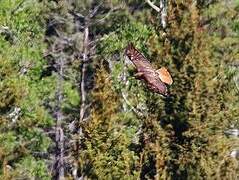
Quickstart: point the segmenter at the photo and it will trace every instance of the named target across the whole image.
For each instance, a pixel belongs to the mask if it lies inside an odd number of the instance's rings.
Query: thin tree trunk
[[[86,87],[85,83],[86,79],[87,68],[89,59],[89,37],[89,28],[87,25],[84,30],[84,34],[83,49],[83,57],[80,72],[81,70],[80,87],[80,94],[81,98],[80,107],[80,118],[78,122],[77,128],[77,132],[78,140],[76,143],[77,153],[78,156],[80,153],[80,147],[81,143],[80,141],[82,134],[82,130],[81,125],[82,121],[84,121],[86,109],[86,100],[87,96]],[[74,169],[73,174],[74,179],[81,179],[85,176],[78,171],[80,171],[76,162]],[[81,177],[78,177],[79,176]]]
[[[94,7],[92,11],[91,12],[90,10],[88,15],[84,17],[85,21],[84,31],[83,48],[82,50],[83,54],[83,58],[81,64],[80,71],[81,75],[80,82],[80,95],[81,99],[80,106],[80,117],[77,124],[77,136],[78,140],[76,142],[76,153],[78,157],[80,154],[81,142],[81,138],[83,134],[81,125],[84,120],[87,119],[86,114],[88,105],[87,100],[87,90],[86,86],[87,76],[87,70],[89,65],[90,55],[90,48],[89,43],[90,45],[89,38],[89,22],[94,18],[102,3],[100,3],[100,4]],[[84,174],[81,173],[77,163],[74,165],[73,176],[75,180],[84,179]]]
[[[88,52],[89,36],[89,28],[87,25],[84,30],[84,34],[83,51],[83,57],[81,71],[80,89],[81,100],[80,111],[80,122],[82,122],[84,118],[86,107],[86,98],[85,81],[87,65],[89,59],[88,54],[89,56]]]
[[[166,19],[167,17],[167,0],[160,0],[160,4],[161,14],[161,22],[163,29],[165,29],[167,25]]]
[[[56,96],[57,100],[56,109],[56,118],[55,137],[56,144],[55,157],[55,166],[54,171],[55,169],[55,174],[54,179],[60,180],[64,179],[64,133],[62,127],[63,115],[61,109],[62,102],[63,98],[62,94],[63,88],[63,78],[62,80],[63,72],[63,66],[64,66],[62,57],[60,57],[59,61],[59,68],[57,84],[57,92]]]

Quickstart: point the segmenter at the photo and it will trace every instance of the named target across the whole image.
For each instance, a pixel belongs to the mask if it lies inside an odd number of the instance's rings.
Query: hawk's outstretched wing
[[[145,70],[151,71],[153,68],[149,61],[145,58],[143,54],[142,54],[134,47],[132,43],[129,43],[129,44],[126,49],[126,54],[136,67],[139,73],[141,71],[147,71]]]
[[[135,66],[137,70],[137,75],[141,76],[140,80],[141,79],[145,80],[147,86],[153,91],[157,93],[159,93],[165,96],[167,96],[167,88],[165,84],[163,83],[171,84],[172,82],[172,78],[166,69],[159,69],[157,72],[150,63],[144,56],[144,55],[139,52],[133,45],[131,42],[127,47],[125,53],[128,58],[132,61]],[[167,72],[168,74],[170,77],[167,77]]]

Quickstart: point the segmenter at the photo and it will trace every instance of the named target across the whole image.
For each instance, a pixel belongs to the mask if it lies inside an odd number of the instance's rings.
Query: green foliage
[[[208,178],[212,176],[217,176],[218,170],[216,164],[220,163],[222,159],[229,154],[232,147],[232,140],[222,136],[222,132],[230,126],[238,117],[237,109],[238,105],[237,101],[231,100],[237,97],[234,85],[227,74],[228,69],[225,65],[228,61],[228,57],[234,57],[237,53],[237,49],[233,48],[237,39],[225,36],[223,40],[220,39],[222,34],[210,29],[223,25],[229,29],[225,30],[230,33],[232,25],[228,24],[228,17],[235,15],[235,11],[227,11],[228,15],[221,19],[220,13],[225,15],[226,8],[222,7],[224,3],[217,3],[213,6],[209,6],[209,9],[199,9],[190,2],[169,2],[168,27],[164,36],[155,31],[160,28],[156,22],[154,26],[147,24],[147,19],[142,18],[140,22],[135,23],[135,20],[131,17],[127,24],[123,24],[118,29],[106,36],[101,43],[99,48],[105,57],[114,61],[114,54],[121,53],[129,41],[133,41],[138,48],[148,57],[151,56],[151,60],[155,67],[161,67],[167,65],[173,77],[174,81],[173,85],[170,89],[171,97],[163,100],[156,95],[146,92],[141,92],[139,86],[135,84],[135,79],[128,77],[129,85],[128,89],[119,79],[122,74],[124,63],[113,63],[112,76],[114,85],[117,91],[121,91],[126,87],[128,96],[130,102],[138,102],[131,105],[136,106],[141,98],[143,107],[147,106],[145,113],[147,119],[141,119],[143,126],[143,130],[141,142],[144,148],[140,155],[143,159],[140,172],[142,178],[151,178],[155,177],[162,178],[175,178],[179,175],[182,179],[189,178],[193,178],[197,179],[201,177]],[[200,16],[214,20],[209,29],[200,26]],[[225,49],[226,46],[228,50],[221,54],[218,53],[219,49]],[[212,32],[208,36],[207,31]]]
[[[12,175],[15,178],[33,178],[37,178],[45,180],[47,180],[51,179],[46,166],[44,161],[40,160],[37,160],[32,157],[25,157],[25,158],[20,160],[20,162],[16,164],[16,171],[17,173]],[[20,176],[18,175],[19,173],[20,175]],[[29,168],[30,167],[32,168]]]
[[[238,49],[239,28],[238,13],[239,1],[167,1],[167,28],[161,29],[160,15],[145,2],[137,0],[120,1],[116,0],[96,1],[70,1],[6,0],[1,2],[0,11],[0,173],[0,179],[51,179],[52,175],[48,168],[54,163],[51,157],[57,155],[54,148],[59,144],[53,142],[52,130],[56,124],[61,127],[64,135],[64,163],[65,176],[72,180],[74,168],[78,168],[78,175],[90,179],[238,179],[238,163],[235,158],[229,157],[232,150],[238,149],[238,139],[225,137],[224,131],[232,127],[239,128],[238,95],[238,68],[232,65],[238,63],[239,53]],[[170,97],[164,98],[149,91],[144,84],[134,77],[134,68],[125,60],[124,49],[130,41],[152,62],[154,68],[167,67],[172,75],[174,82],[170,88]],[[87,96],[86,104],[91,106],[86,111],[85,120],[79,123],[81,99],[80,82],[85,20],[81,15],[86,16],[100,3],[99,10],[91,19],[89,25],[89,61],[86,83],[94,87],[86,90]],[[42,77],[42,73],[52,62],[58,71],[61,58],[65,59],[61,77],[59,72],[54,72],[46,77]],[[62,113],[63,120],[58,124],[54,122],[56,111]],[[62,98],[59,102],[58,95],[62,93]],[[154,1],[155,5],[159,5],[159,1]],[[47,56],[43,60],[43,54]]]
[[[132,137],[136,130],[130,120],[132,117],[124,115],[119,112],[120,108],[120,104],[118,96],[112,89],[111,80],[107,78],[107,74],[105,70],[101,70],[97,72],[95,92],[93,93],[94,105],[94,109],[92,112],[92,119],[86,124],[84,129],[84,133],[87,138],[84,139],[84,143],[85,149],[81,154],[80,166],[83,174],[87,172],[87,176],[91,178],[108,179],[134,179],[138,176],[138,172],[136,170],[136,163],[138,158],[133,151],[131,151],[127,148],[131,143]]]
[[[67,104],[71,105],[71,106],[75,106],[79,104],[80,100],[80,98],[78,92],[76,88],[75,88],[71,86],[73,85],[68,82],[67,81],[64,85],[64,91],[66,99],[69,102],[65,102],[68,103],[65,105],[67,106]]]
[[[1,30],[5,28],[8,31],[2,33],[0,37],[1,54],[0,57],[0,80],[1,78],[0,89],[1,98],[0,113],[1,125],[0,132],[1,146],[0,144],[1,179],[22,178],[39,178],[47,179],[49,174],[44,160],[38,160],[31,155],[37,152],[47,152],[50,142],[50,138],[45,135],[43,128],[51,126],[51,118],[42,105],[42,92],[48,93],[47,83],[41,84],[39,80],[41,69],[43,65],[42,54],[44,46],[42,40],[43,40],[44,30],[42,27],[40,15],[42,6],[36,1],[32,2],[28,1],[5,1],[1,2],[0,13]],[[10,32],[10,37],[5,36]],[[40,91],[38,86],[42,86]]]

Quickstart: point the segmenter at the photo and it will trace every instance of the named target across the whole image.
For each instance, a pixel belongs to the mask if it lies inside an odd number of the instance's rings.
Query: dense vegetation
[[[0,0],[0,179],[76,179],[80,178],[91,179],[238,179],[239,169],[238,159],[229,155],[232,151],[239,150],[239,139],[227,137],[224,132],[230,128],[239,129],[239,88],[239,74],[238,70],[239,48],[239,0],[212,1],[189,0],[183,1],[160,0],[155,2],[156,8],[148,1],[129,0],[125,1],[113,0],[102,1],[68,0],[53,1],[41,0]],[[133,76],[134,70],[127,62],[124,55],[125,46],[131,41],[150,60],[155,68],[167,67],[172,75],[174,82],[170,89],[170,96],[166,98],[151,92]]]

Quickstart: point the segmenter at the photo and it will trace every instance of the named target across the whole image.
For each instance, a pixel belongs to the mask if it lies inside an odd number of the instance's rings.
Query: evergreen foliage
[[[93,102],[92,119],[85,126],[84,133],[86,138],[84,141],[85,150],[82,153],[80,162],[83,174],[88,176],[93,179],[95,178],[104,179],[135,179],[138,173],[136,167],[138,158],[133,151],[126,147],[130,146],[132,137],[136,130],[132,121],[132,117],[128,116],[120,111],[121,107],[120,104],[120,100],[118,94],[114,92],[111,80],[106,76],[110,75],[101,67],[97,73],[96,82],[97,86],[95,87],[93,95],[92,94]]]
[[[0,9],[1,28],[2,32],[0,38],[1,49],[0,52],[0,77],[1,81],[0,86],[1,101],[0,110],[1,119],[0,138],[0,142],[1,179],[25,179],[32,178],[49,179],[49,173],[45,159],[37,156],[46,153],[51,142],[50,138],[44,133],[44,129],[52,126],[52,119],[44,108],[41,98],[50,91],[47,87],[49,83],[38,81],[41,69],[43,65],[42,56],[44,45],[43,41],[44,31],[41,21],[40,14],[42,8],[41,4],[34,0],[34,5],[28,2],[14,1],[2,1]]]
[[[232,156],[233,151],[239,150],[238,138],[227,137],[224,132],[229,129],[239,129],[238,95],[239,91],[238,57],[239,27],[238,15],[239,1],[175,1],[167,0],[167,25],[164,29],[161,12],[157,12],[149,2],[136,0],[122,1],[117,0],[97,1],[66,0],[54,1],[7,0],[0,2],[0,179],[75,179],[79,178],[90,179],[238,179],[239,168],[238,159]],[[155,68],[167,67],[172,75],[174,83],[170,88],[170,96],[165,98],[149,91],[143,83],[134,77],[135,70],[125,57],[124,50],[130,41],[148,58]],[[161,0],[154,3],[158,7],[163,5]]]

